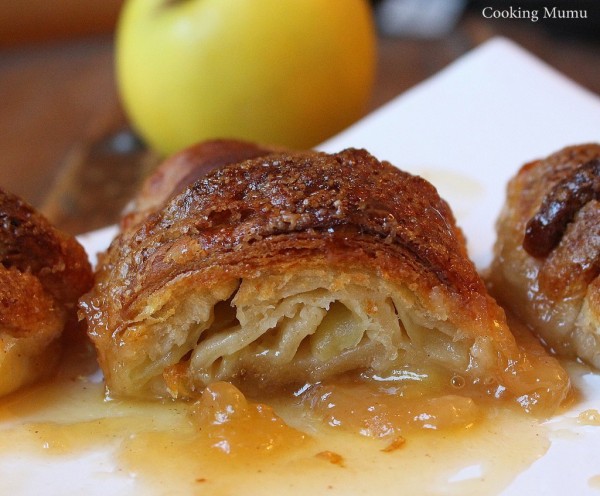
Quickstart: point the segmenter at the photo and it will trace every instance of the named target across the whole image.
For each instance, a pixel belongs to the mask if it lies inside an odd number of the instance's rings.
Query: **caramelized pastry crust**
[[[78,298],[92,287],[92,272],[85,252],[75,239],[58,231],[42,216],[22,200],[0,189],[0,394],[5,394],[48,373],[59,355],[58,339],[65,329],[74,330],[78,325],[76,314]]]
[[[600,242],[600,144],[587,144],[568,147],[544,159],[525,164],[509,184],[506,203],[497,224],[498,235],[491,275],[492,286],[499,297],[543,339],[557,353],[569,356],[577,356],[600,368],[600,307],[599,303]]]
[[[182,192],[189,186],[212,170],[216,168],[248,159],[264,156],[274,152],[275,148],[266,148],[252,143],[235,140],[220,139],[202,142],[181,151],[170,157],[160,164],[144,183],[139,193],[133,201],[127,213],[122,217],[121,228],[126,229],[134,226],[151,212],[160,208],[172,197]]]
[[[244,387],[282,386],[320,381],[352,369],[380,374],[420,367],[427,362],[446,371],[448,384],[457,373],[489,394],[516,398],[533,395],[556,406],[569,386],[560,366],[543,378],[523,356],[508,330],[503,312],[490,297],[467,255],[464,240],[450,210],[431,184],[372,157],[364,150],[349,149],[333,155],[315,152],[277,153],[232,164],[210,172],[131,229],[124,230],[111,245],[100,266],[95,287],[82,302],[111,394],[142,396],[195,396],[210,382],[226,379]]]

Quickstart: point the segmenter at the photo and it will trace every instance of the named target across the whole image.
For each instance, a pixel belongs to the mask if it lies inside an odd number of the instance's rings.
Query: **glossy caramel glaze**
[[[544,159],[525,164],[509,184],[506,204],[497,224],[498,234],[491,274],[493,288],[504,302],[522,318],[558,353],[582,358],[600,367],[599,313],[598,276],[600,272],[600,204],[596,198],[598,165],[600,157],[600,144],[586,144],[566,148]]]
[[[274,152],[274,148],[263,147],[252,143],[235,140],[220,139],[198,143],[175,154],[164,161],[157,168],[147,179],[121,222],[122,229],[135,225],[152,211],[164,206],[169,199],[182,192],[189,186],[214,169],[244,160],[267,155]]]
[[[77,314],[77,300],[92,286],[92,271],[85,252],[75,239],[58,231],[42,216],[20,198],[0,190],[0,372],[0,394],[6,393],[32,380],[40,374],[49,372],[50,365],[55,362],[58,355],[57,340],[65,329],[75,332],[79,325]]]
[[[311,152],[273,155],[267,158],[250,160],[214,171],[169,202],[164,209],[150,216],[133,232],[125,233],[113,244],[101,269],[99,280],[118,273],[119,279],[105,280],[121,312],[134,312],[135,301],[141,301],[167,280],[190,271],[207,270],[207,279],[249,276],[274,264],[299,265],[304,258],[315,257],[325,263],[376,264],[384,275],[409,277],[410,284],[429,287],[444,285],[465,301],[478,300],[485,291],[483,284],[467,257],[463,237],[446,202],[441,199],[432,185],[421,178],[402,172],[385,162],[380,162],[363,150],[350,150],[332,155]]]

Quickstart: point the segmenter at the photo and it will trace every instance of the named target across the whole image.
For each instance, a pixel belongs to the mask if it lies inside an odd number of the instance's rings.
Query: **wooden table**
[[[58,226],[71,233],[80,233],[113,223],[143,178],[156,163],[157,158],[137,141],[131,132],[119,104],[114,82],[112,41],[110,37],[96,37],[52,44],[24,46],[0,51],[0,186],[19,194],[40,209]],[[596,46],[581,41],[552,37],[540,27],[527,23],[485,21],[477,12],[465,16],[453,32],[438,40],[412,40],[385,38],[379,39],[379,60],[377,78],[369,110],[376,108],[433,74],[469,50],[494,36],[502,35],[512,39],[585,87],[600,95],[600,53]]]

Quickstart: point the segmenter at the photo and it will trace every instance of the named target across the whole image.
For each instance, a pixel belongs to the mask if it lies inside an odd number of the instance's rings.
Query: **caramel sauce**
[[[588,409],[579,413],[577,420],[579,424],[583,425],[600,426],[600,412],[595,409]]]
[[[596,475],[591,477],[588,479],[588,485],[589,487],[597,490],[600,489],[600,475]]]
[[[347,494],[496,494],[546,452],[551,442],[544,426],[531,417],[503,407],[460,411],[455,408],[464,401],[451,396],[440,398],[440,405],[429,405],[429,428],[409,419],[424,418],[410,406],[403,414],[394,394],[388,394],[379,387],[360,386],[353,396],[349,395],[350,382],[318,387],[318,399],[327,394],[330,401],[325,411],[314,402],[316,388],[311,394],[273,396],[267,405],[250,401],[226,382],[212,385],[197,403],[106,400],[101,375],[90,370],[90,361],[81,360],[84,366],[65,365],[57,378],[3,398],[0,403],[0,467],[9,465],[14,460],[25,460],[21,470],[14,469],[0,479],[0,493],[32,491],[31,468],[46,468],[44,487],[62,487],[65,470],[79,460],[87,460],[88,471],[68,476],[74,491],[93,486],[98,494],[115,491],[121,494],[193,494],[205,491],[210,494],[306,494],[310,493]],[[331,420],[323,423],[323,411]]]
[[[274,412],[273,408],[267,405],[248,401],[240,391],[231,384],[224,382],[217,382],[207,387],[203,393],[201,399],[194,404],[190,413],[204,443],[208,443],[211,448],[219,450],[228,455],[245,457],[251,457],[258,453],[262,456],[289,450],[301,445],[307,436],[301,432],[289,426]]]
[[[470,397],[455,395],[446,395],[427,397],[410,393],[410,388],[382,383],[354,381],[345,379],[333,384],[312,386],[304,392],[302,401],[308,404],[311,411],[329,426],[353,432],[372,438],[394,439],[416,431],[429,430],[467,429],[483,419],[483,412]],[[419,385],[413,385],[411,389],[419,389]]]
[[[317,453],[315,456],[318,458],[328,461],[328,462],[341,467],[344,467],[344,461],[343,457],[339,454],[328,450]]]
[[[439,192],[441,197],[451,201],[455,215],[460,218],[468,214],[474,204],[484,196],[485,190],[484,186],[470,176],[458,172],[440,168],[424,167],[417,171],[419,175],[435,185]]]

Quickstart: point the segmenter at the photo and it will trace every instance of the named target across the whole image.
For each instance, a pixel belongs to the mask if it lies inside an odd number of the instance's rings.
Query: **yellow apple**
[[[366,0],[127,0],[118,24],[116,43],[116,63],[118,87],[124,107],[133,125],[144,139],[159,152],[168,154],[198,141],[211,138],[238,138],[299,148],[311,147],[347,126],[363,114],[370,95],[375,70],[375,33],[370,7]]]

